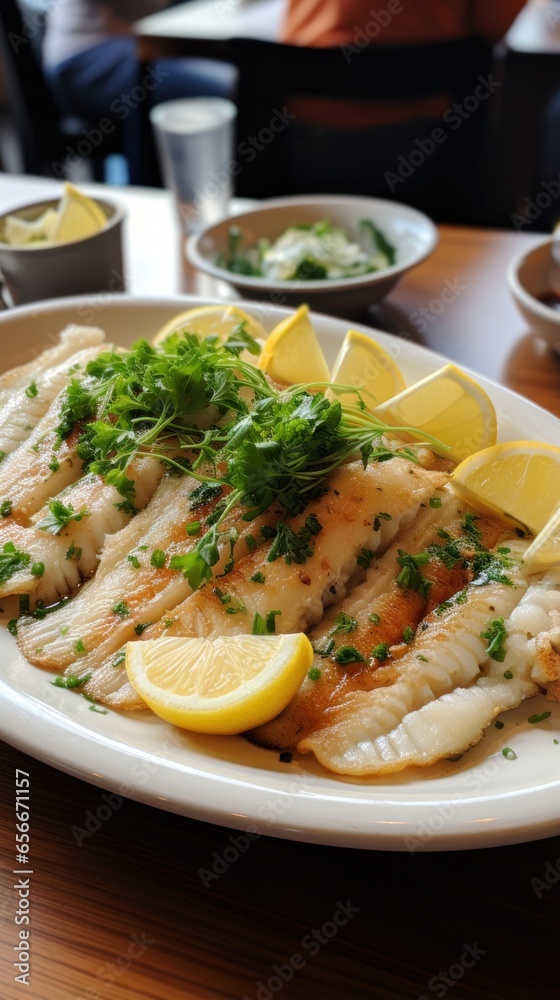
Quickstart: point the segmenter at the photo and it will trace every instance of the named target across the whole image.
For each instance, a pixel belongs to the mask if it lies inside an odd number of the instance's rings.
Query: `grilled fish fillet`
[[[357,462],[336,469],[328,479],[328,492],[319,499],[310,503],[303,513],[287,521],[296,534],[302,529],[308,516],[315,515],[323,528],[315,539],[313,555],[302,564],[292,562],[289,566],[283,556],[270,563],[267,558],[273,543],[261,545],[237,564],[224,580],[221,589],[244,606],[246,611],[233,615],[211,586],[203,588],[172,612],[173,622],[166,635],[204,636],[250,632],[255,613],[264,616],[273,609],[282,613],[276,618],[276,631],[283,633],[304,631],[321,618],[325,607],[344,598],[347,583],[358,567],[358,560],[365,550],[373,554],[386,548],[402,528],[414,518],[421,502],[443,484],[446,475],[426,471],[403,459],[397,458],[380,464],[372,463],[365,468]],[[262,572],[265,582],[254,582],[251,577]],[[379,510],[389,516],[375,524]],[[154,630],[149,638],[154,638],[160,630]]]
[[[45,350],[31,361],[0,374],[0,408],[2,408],[11,400],[14,393],[21,389],[25,389],[32,381],[38,379],[49,370],[63,363],[79,350],[93,344],[101,342],[105,336],[96,328],[87,327],[71,324],[64,329],[59,335],[59,343]],[[100,335],[99,339],[94,339]]]
[[[28,438],[55,398],[70,382],[96,353],[88,349],[101,344],[104,338],[103,332],[97,328],[83,327],[73,327],[71,340],[75,342],[77,352],[57,365],[29,376],[29,382],[17,389],[12,390],[0,407],[0,453],[7,455],[13,452],[24,441]]]
[[[370,659],[372,649],[383,643],[391,647],[392,655],[404,654],[408,647],[402,642],[405,628],[416,629],[420,621],[431,609],[445,601],[464,587],[468,580],[459,569],[447,569],[435,559],[422,572],[432,582],[429,594],[425,598],[416,590],[399,588],[396,581],[401,568],[397,560],[399,549],[414,555],[424,551],[428,545],[442,541],[437,532],[444,530],[453,536],[461,535],[461,524],[468,509],[458,498],[449,485],[436,494],[442,506],[434,508],[426,506],[398,539],[368,570],[363,581],[357,585],[341,603],[330,608],[316,627],[308,635],[317,651],[312,666],[321,673],[318,681],[305,678],[296,696],[278,717],[250,733],[249,738],[260,745],[293,751],[305,735],[320,727],[325,710],[347,695],[349,690],[368,686],[368,677],[379,665],[379,661]],[[483,543],[492,547],[503,533],[503,525],[496,518],[477,520]],[[350,645],[366,658],[366,662],[341,667],[335,660],[337,650],[343,645]],[[344,615],[348,623],[345,630]]]
[[[184,599],[192,591],[181,571],[168,569],[170,556],[185,554],[193,550],[199,538],[188,538],[184,524],[195,517],[205,519],[217,501],[191,512],[190,502],[192,492],[200,484],[187,475],[179,479],[166,474],[149,505],[117,534],[108,537],[95,578],[84,585],[76,597],[43,620],[22,620],[19,631],[20,649],[30,661],[51,670],[89,672],[97,667],[135,635],[135,628],[160,619],[167,609]],[[245,536],[251,532],[251,523],[241,521],[242,511],[236,508],[224,524],[224,530],[236,527],[240,535],[233,549],[241,556],[247,551]],[[215,568],[216,575],[222,572],[231,552],[229,543],[222,546],[220,559]],[[166,554],[166,565],[161,568],[151,562],[154,549]],[[278,513],[271,511],[267,517],[272,520]]]
[[[560,572],[556,571],[531,582],[522,598],[505,623],[507,633],[505,659],[501,663],[488,658],[482,665],[482,673],[470,687],[459,687],[405,716],[400,724],[386,736],[376,739],[368,749],[368,774],[386,774],[411,766],[427,766],[442,758],[462,753],[482,739],[485,731],[497,715],[538,694],[540,689],[533,678],[539,669],[539,648],[551,622],[551,615],[560,614]]]
[[[99,476],[88,473],[59,497],[67,504],[71,504],[77,515],[87,512],[79,521],[73,520],[56,535],[50,533],[37,527],[48,514],[48,506],[33,516],[31,525],[27,527],[11,522],[0,526],[0,546],[8,541],[14,543],[17,549],[30,555],[30,562],[0,586],[0,598],[11,594],[32,593],[47,606],[75,592],[82,579],[93,575],[97,569],[99,554],[107,537],[121,530],[130,521],[131,515],[117,508],[122,498],[115,488],[108,484]],[[144,456],[132,462],[126,474],[135,484],[135,504],[138,510],[143,509],[152,497],[164,473],[164,467],[158,459]],[[30,567],[39,562],[44,563],[45,571],[41,576],[33,575]]]
[[[379,464],[372,463],[365,471],[360,462],[338,468],[329,478],[329,492],[319,500],[311,503],[300,516],[289,523],[297,533],[310,514],[315,514],[323,528],[314,541],[314,554],[303,564],[293,563],[288,566],[282,556],[272,563],[266,560],[272,543],[262,544],[244,558],[240,549],[234,569],[219,581],[219,590],[231,597],[227,605],[221,602],[212,583],[179,603],[176,598],[181,585],[176,582],[169,592],[177,603],[164,605],[159,614],[166,610],[163,620],[146,630],[146,639],[161,635],[226,634],[250,631],[255,613],[264,615],[271,610],[282,610],[282,615],[276,618],[276,631],[282,632],[296,631],[321,617],[324,606],[344,596],[346,582],[354,571],[363,548],[386,547],[402,526],[413,518],[421,502],[432,494],[446,479],[445,474],[428,472],[401,458]],[[115,657],[109,657],[83,690],[96,699],[115,706],[129,708],[141,707],[141,702],[128,685],[123,668],[119,677],[114,668]],[[259,523],[239,521],[245,534],[259,535]],[[379,509],[392,514],[393,520],[381,520],[379,527],[374,529],[375,515]],[[280,511],[268,511],[266,524],[276,524]],[[257,572],[263,572],[266,582],[258,584],[250,579]],[[153,611],[142,620],[158,622]],[[123,632],[122,643],[136,636]],[[244,605],[246,610],[231,611]]]
[[[419,633],[403,657],[378,668],[371,677],[371,690],[352,691],[331,710],[327,708],[320,728],[302,740],[298,747],[301,753],[311,752],[328,768],[338,773],[361,775],[369,774],[377,765],[377,749],[407,715],[455,688],[469,686],[479,675],[481,666],[486,660],[486,642],[480,635],[490,620],[499,617],[508,618],[523,596],[527,583],[519,567],[514,566],[507,571],[513,585],[491,582],[481,586],[472,583],[466,590],[466,598],[462,604],[452,604],[442,615],[431,614],[425,620],[426,630]],[[516,540],[507,543],[515,555],[521,556],[526,543]]]
[[[8,456],[0,466],[0,502],[9,502],[11,506],[11,516],[18,524],[29,524],[31,516],[41,509],[49,498],[56,496],[81,476],[82,466],[75,449],[79,432],[77,428],[54,450],[57,440],[56,429],[60,422],[61,410],[66,398],[65,388],[55,398],[27,440]],[[101,346],[85,351],[83,363],[101,352]]]

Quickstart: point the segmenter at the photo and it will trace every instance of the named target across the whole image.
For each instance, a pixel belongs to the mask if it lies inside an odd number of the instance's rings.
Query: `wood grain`
[[[307,962],[280,991],[284,1000],[403,1000],[437,996],[427,983],[459,961],[467,943],[486,952],[448,992],[460,1000],[550,1000],[557,996],[556,940],[560,885],[554,885],[538,900],[529,880],[544,877],[545,865],[560,859],[560,838],[517,847],[445,854],[383,854],[328,848],[261,838],[206,890],[198,873],[229,845],[231,831],[185,819],[128,801],[79,847],[71,831],[103,802],[101,790],[55,771],[11,749],[3,746],[0,781],[3,810],[0,832],[4,853],[0,937],[2,998],[14,1000],[26,995],[36,1000],[222,1000],[257,996],[258,986],[299,951]],[[15,766],[30,772],[32,796],[32,984],[29,990],[11,982],[14,895],[10,873],[14,825],[12,809]],[[340,901],[360,910],[314,957],[301,943],[305,936],[331,919]],[[127,969],[127,952],[135,934],[145,948]]]

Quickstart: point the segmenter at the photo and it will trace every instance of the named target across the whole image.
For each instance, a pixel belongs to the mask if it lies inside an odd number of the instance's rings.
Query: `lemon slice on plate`
[[[531,441],[516,441],[496,445],[469,457],[454,469],[452,477],[453,486],[463,499],[482,510],[496,513],[529,529],[532,534],[540,533],[557,508],[560,496],[560,448],[548,444]]]
[[[364,391],[363,401],[370,410],[404,390],[405,382],[399,368],[384,348],[368,335],[351,329],[347,334],[332,370],[330,378],[331,382],[352,386]],[[348,405],[356,404],[358,397],[353,393],[328,393],[333,397]]]
[[[84,194],[70,183],[65,183],[64,188],[64,193],[58,209],[58,224],[54,231],[52,239],[58,242],[71,242],[85,238],[98,232],[107,223],[107,218],[98,204]]]
[[[559,507],[525,552],[523,559],[525,565],[530,573],[543,572],[554,567],[560,567],[560,507]]]
[[[258,367],[266,372],[273,379],[288,384],[312,382],[330,382],[330,373],[316,334],[309,318],[309,306],[301,305],[296,312],[280,322],[269,334],[258,362]]]
[[[247,324],[247,330],[253,338],[262,341],[266,340],[267,334],[263,326],[245,311],[233,305],[218,304],[192,308],[174,317],[160,329],[151,342],[156,346],[171,335],[178,332],[198,334],[202,337],[216,335],[222,340],[227,339],[234,329],[242,323]]]
[[[242,635],[214,638],[164,638],[143,642],[131,642],[127,644],[125,664],[129,680],[134,689],[157,715],[182,728],[204,733],[227,735],[240,733],[274,718],[294,696],[313,660],[312,644],[302,632],[297,634],[260,636]]]
[[[374,409],[375,414],[389,424],[417,428],[420,434],[408,435],[420,440],[422,433],[431,435],[450,447],[449,451],[430,444],[433,450],[458,462],[476,452],[495,444],[497,436],[497,421],[494,407],[487,394],[478,383],[452,364],[448,364]]]

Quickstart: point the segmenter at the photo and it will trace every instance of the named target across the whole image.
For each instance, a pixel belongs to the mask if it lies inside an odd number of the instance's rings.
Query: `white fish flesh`
[[[7,455],[13,452],[20,444],[26,440],[44,415],[55,398],[98,352],[89,349],[101,344],[104,338],[103,332],[95,328],[83,327],[73,327],[73,332],[76,342],[76,353],[56,366],[42,371],[30,378],[28,384],[12,391],[0,409],[0,454]]]
[[[351,690],[368,686],[368,677],[380,664],[370,659],[372,649],[384,643],[391,648],[391,655],[407,651],[402,639],[406,629],[414,631],[428,611],[446,601],[465,586],[470,577],[458,569],[448,569],[435,558],[422,571],[431,584],[428,595],[424,596],[414,589],[403,589],[396,583],[401,567],[398,562],[399,550],[415,555],[425,551],[428,545],[442,542],[438,532],[445,531],[454,537],[461,535],[462,522],[469,509],[458,498],[450,485],[436,493],[440,507],[425,506],[410,525],[380,558],[374,561],[365,576],[341,603],[331,607],[308,635],[316,651],[313,666],[319,673],[318,679],[305,678],[294,699],[278,717],[248,735],[253,742],[285,750],[294,750],[303,737],[320,726],[324,713]],[[495,517],[477,521],[484,545],[493,546],[503,533],[503,525]],[[340,646],[353,647],[367,662],[353,664],[351,668],[339,665],[335,657]]]
[[[427,766],[442,758],[460,754],[481,740],[486,729],[501,712],[518,706],[527,699],[539,694],[540,688],[532,677],[539,674],[539,647],[551,623],[551,616],[560,614],[560,575],[557,571],[530,583],[520,602],[505,622],[507,637],[505,641],[506,656],[502,662],[488,659],[481,666],[482,673],[471,686],[459,687],[405,716],[400,724],[385,736],[379,737],[368,747],[368,774],[386,774],[412,766]]]
[[[66,361],[78,351],[90,345],[101,342],[104,338],[104,334],[96,328],[70,324],[59,335],[59,343],[52,347],[48,348],[29,362],[8,370],[0,375],[0,409],[10,402],[14,393],[21,389],[25,389],[32,381],[40,378],[42,374]]]
[[[323,728],[303,739],[298,748],[303,753],[311,751],[328,769],[341,773],[360,775],[369,774],[376,765],[378,742],[394,730],[407,715],[456,688],[469,686],[479,675],[481,666],[486,660],[486,642],[481,635],[490,620],[500,617],[508,618],[523,596],[527,583],[518,566],[507,570],[513,586],[497,582],[489,582],[482,586],[472,584],[466,589],[464,602],[452,604],[442,615],[431,615],[426,621],[428,628],[413,641],[404,657],[383,665],[373,674],[371,690],[352,692],[331,711],[326,709]],[[513,554],[521,555],[526,542],[508,542]]]
[[[0,597],[21,593],[34,593],[34,599],[49,605],[73,593],[83,579],[92,576],[97,569],[100,552],[108,536],[121,530],[131,519],[131,515],[117,508],[122,498],[116,489],[95,474],[87,474],[58,497],[65,503],[72,506],[80,520],[72,519],[57,535],[38,528],[48,514],[48,506],[34,515],[30,527],[24,527],[9,519],[5,525],[0,524],[0,547],[9,541],[31,557],[29,563],[10,578],[0,585]],[[145,456],[133,460],[126,473],[135,485],[134,501],[138,510],[143,509],[152,497],[164,473],[164,467],[158,459]],[[41,562],[46,570],[41,576],[32,573],[32,567]]]

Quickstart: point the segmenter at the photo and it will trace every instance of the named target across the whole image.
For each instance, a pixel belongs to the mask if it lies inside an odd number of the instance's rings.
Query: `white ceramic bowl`
[[[554,345],[560,343],[560,312],[540,301],[541,297],[549,293],[554,293],[560,297],[560,266],[553,260],[551,252],[552,239],[550,238],[528,251],[524,251],[513,260],[507,274],[508,285],[519,310],[531,329],[539,333]]]
[[[242,298],[272,301],[276,305],[296,306],[305,301],[315,310],[348,318],[362,315],[369,306],[383,298],[409,269],[417,265],[433,251],[438,241],[437,229],[428,217],[415,209],[394,201],[348,196],[305,195],[263,201],[258,207],[235,217],[224,219],[191,236],[187,245],[188,258],[196,268],[231,284]],[[337,280],[282,281],[235,274],[215,264],[217,256],[226,250],[230,225],[236,224],[244,235],[244,246],[254,245],[261,238],[275,239],[291,225],[297,223],[312,223],[326,218],[335,225],[344,227],[352,237],[359,238],[358,226],[361,219],[371,219],[396,248],[396,261],[394,265],[369,274]]]

